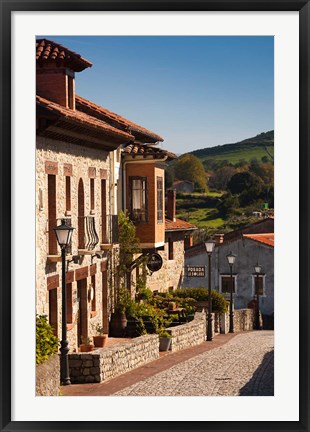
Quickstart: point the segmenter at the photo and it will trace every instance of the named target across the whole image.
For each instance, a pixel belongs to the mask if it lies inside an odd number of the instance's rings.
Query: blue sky
[[[161,135],[164,139],[163,147],[178,154],[202,148],[234,142],[274,129],[274,44],[273,37],[263,36],[254,37],[178,36],[100,36],[96,37],[90,36],[44,36],[80,54],[93,63],[92,68],[76,74],[76,87],[77,93]]]

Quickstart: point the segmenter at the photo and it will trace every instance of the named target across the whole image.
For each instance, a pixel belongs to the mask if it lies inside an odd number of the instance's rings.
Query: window
[[[157,223],[163,223],[163,178],[161,177],[157,177]]]
[[[66,176],[65,178],[66,186],[66,191],[65,195],[66,201],[66,214],[69,215],[71,214],[71,180],[70,176]]]
[[[84,206],[84,188],[83,181],[84,180],[80,179],[78,185],[78,249],[84,249],[85,247],[85,237]]]
[[[90,180],[90,206],[91,212],[94,212],[95,206],[95,192],[94,188],[95,188],[94,180],[92,177]]]
[[[147,205],[147,177],[130,177],[130,207],[131,219],[135,222],[148,222]]]
[[[221,292],[224,293],[230,293],[231,285],[231,279],[230,275],[221,275]],[[233,275],[233,293],[237,292],[236,291],[236,275]]]
[[[258,280],[257,282],[257,278],[256,274],[253,274],[252,277],[252,295],[254,296],[256,295],[257,283],[258,283],[258,293],[260,296],[264,296],[265,294],[265,275],[260,275],[258,276]]]
[[[49,245],[49,255],[57,255],[57,242],[55,234],[53,229],[56,225],[56,175],[48,175],[48,223]]]
[[[106,200],[106,180],[102,178],[101,183],[101,239],[102,243],[106,243],[107,241],[107,227]]]
[[[170,237],[168,240],[168,258],[169,260],[173,260],[174,258],[174,246],[173,241]]]

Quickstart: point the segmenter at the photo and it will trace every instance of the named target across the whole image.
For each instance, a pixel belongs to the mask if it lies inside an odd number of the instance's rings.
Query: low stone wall
[[[36,366],[36,396],[59,396],[60,380],[60,358],[58,354],[55,354],[43,363]]]
[[[97,383],[111,379],[159,358],[159,339],[158,335],[145,335],[140,337],[136,338],[129,342],[115,345],[111,347],[101,348],[88,353],[81,353],[69,354],[69,364],[71,383]]]
[[[242,331],[253,330],[254,326],[255,319],[254,314],[254,310],[249,308],[250,309],[240,309],[234,310],[234,331],[237,332]],[[220,320],[220,332],[224,334],[229,332],[229,312],[221,315]]]
[[[205,341],[206,339],[206,316],[204,312],[196,312],[194,320],[188,323],[173,327],[167,328],[167,330],[172,336],[171,351],[177,351],[197,345]]]
[[[253,324],[255,320],[254,314],[254,310],[252,309],[239,309],[234,311],[234,325],[235,331],[242,331],[253,330]]]

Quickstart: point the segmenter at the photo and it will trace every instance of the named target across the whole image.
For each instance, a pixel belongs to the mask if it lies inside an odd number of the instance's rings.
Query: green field
[[[211,192],[206,194],[198,194],[198,193],[182,195],[178,193],[177,200],[177,217],[195,225],[201,229],[205,229],[209,236],[218,231],[226,232],[239,227],[240,226],[257,221],[251,214],[245,214],[247,213],[246,209],[239,209],[233,217],[227,219],[223,219],[217,208],[219,203],[219,200],[223,193],[215,192]]]
[[[266,156],[270,159],[272,159],[274,152],[274,135],[273,130],[269,132],[263,133],[255,137],[251,138],[232,144],[228,144],[196,150],[190,153],[199,158],[202,162],[208,160],[219,161],[226,160],[234,164],[242,160],[244,160],[248,162],[255,158],[259,160],[264,156]]]
[[[226,160],[233,164],[235,164],[242,160],[249,162],[255,158],[259,160],[264,156],[266,156],[270,159],[268,152],[262,147],[257,146],[253,146],[250,148],[246,148],[237,150],[237,149],[210,156],[207,155],[199,158],[203,161],[208,160],[214,160],[219,161]],[[269,153],[273,155],[274,150],[274,146],[267,146]]]

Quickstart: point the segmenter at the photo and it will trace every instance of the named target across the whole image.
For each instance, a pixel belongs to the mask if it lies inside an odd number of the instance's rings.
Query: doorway
[[[79,300],[79,308],[77,328],[77,342],[78,346],[83,343],[85,343],[88,336],[88,328],[87,297],[87,279],[82,279],[77,281],[77,292]]]

